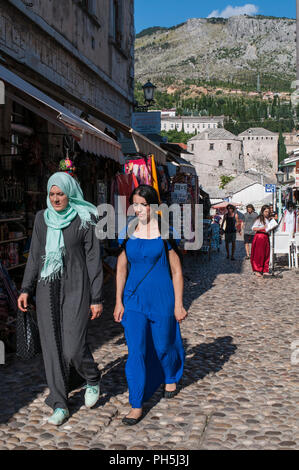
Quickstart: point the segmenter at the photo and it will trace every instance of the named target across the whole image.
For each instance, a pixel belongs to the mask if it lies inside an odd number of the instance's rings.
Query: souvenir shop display
[[[2,261],[0,261],[0,340],[4,342],[8,351],[13,352],[15,348],[15,329],[17,310],[17,301],[18,293],[15,285],[11,279],[8,272],[2,264]]]
[[[74,165],[73,161],[68,158],[61,160],[59,164],[59,169],[64,172],[68,173],[70,176],[74,177],[74,176],[76,169]]]
[[[137,178],[138,184],[142,184],[151,185],[152,183],[152,177],[151,158],[137,158],[132,159],[125,163],[125,174],[132,174]]]
[[[184,214],[184,210],[189,210],[189,208],[183,206],[186,204],[191,205],[191,227],[188,228],[193,233],[195,229],[195,204],[198,203],[198,179],[196,175],[192,175],[183,173],[178,173],[173,177],[171,179],[171,204],[179,204],[181,207],[181,228],[182,240],[185,231],[183,226]],[[194,236],[193,239],[186,240],[190,242],[194,241]]]

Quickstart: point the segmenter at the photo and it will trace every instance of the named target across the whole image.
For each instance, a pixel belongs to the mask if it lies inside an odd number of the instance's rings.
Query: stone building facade
[[[242,145],[242,141],[233,134],[226,130],[216,128],[199,133],[188,141],[187,148],[188,151],[194,155],[186,155],[185,158],[195,166],[199,180],[199,184],[201,184],[205,190],[213,189],[217,189],[221,183],[221,176],[236,176],[244,171],[244,165]]]
[[[161,117],[161,131],[165,131],[167,132],[175,129],[180,132],[183,131],[188,134],[200,133],[210,129],[214,129],[219,127],[223,127],[224,121],[224,116],[201,116],[203,117],[196,116],[192,116],[174,117],[166,116],[162,114]]]
[[[274,175],[278,169],[278,141],[279,135],[263,128],[251,128],[238,135],[238,137],[243,143],[244,160],[245,170],[254,169],[260,172],[270,175]]]
[[[134,97],[134,0],[54,0],[50,1],[36,0],[31,3],[20,0],[7,0],[0,3],[0,63],[77,113],[85,111],[84,103],[92,106],[130,126]]]
[[[294,130],[293,132],[289,133],[283,133],[284,141],[286,148],[287,153],[290,154],[294,151],[299,148],[299,135],[298,131]]]

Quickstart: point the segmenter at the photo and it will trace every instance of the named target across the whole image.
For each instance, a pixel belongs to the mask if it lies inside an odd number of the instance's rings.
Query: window
[[[210,147],[209,150],[214,150],[214,143],[210,143]]]
[[[231,143],[228,143],[227,146],[227,150],[230,151],[231,151]]]
[[[205,128],[205,124],[203,124],[203,128]]]
[[[210,124],[208,124],[208,128],[210,128]]]
[[[191,144],[191,151],[194,151],[194,144]]]
[[[122,5],[123,1],[121,0],[110,0],[110,34],[109,32],[110,37],[117,45],[121,46],[122,41],[123,37],[123,20]]]
[[[218,163],[218,165],[219,167],[223,167],[223,160],[219,160]]]

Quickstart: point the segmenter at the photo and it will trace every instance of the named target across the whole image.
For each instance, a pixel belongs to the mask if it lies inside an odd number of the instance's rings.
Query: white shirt
[[[291,234],[293,234],[294,230],[294,225],[295,221],[294,218],[295,214],[293,210],[293,212],[289,212],[287,209],[285,216],[286,231],[285,229],[285,231]]]
[[[269,223],[270,222],[269,219],[265,218],[265,223],[262,223],[259,218],[256,220],[252,227],[252,231],[255,228],[267,226]]]

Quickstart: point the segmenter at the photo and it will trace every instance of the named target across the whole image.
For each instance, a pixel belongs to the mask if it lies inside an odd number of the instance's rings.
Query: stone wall
[[[193,140],[188,142],[188,151],[193,153],[193,156],[189,155],[184,156],[184,158],[190,161],[195,166],[197,174],[199,178],[199,184],[203,184],[203,188],[218,188],[221,182],[219,178],[223,175],[232,176],[236,176],[244,171],[244,164],[241,141],[237,140],[212,140],[206,139],[204,140]],[[212,142],[214,145],[214,150],[209,150]],[[231,146],[231,150],[226,149],[229,143]],[[218,166],[220,161],[222,161],[222,166]]]
[[[273,175],[277,172],[278,166],[278,136],[269,137],[264,136],[263,139],[259,135],[258,138],[255,136],[250,138],[250,141],[246,136],[243,142],[243,149],[244,155],[245,171],[249,169],[254,168],[259,171],[269,175]]]
[[[41,76],[80,99],[127,124],[131,121],[133,94],[134,56],[134,0],[126,0],[126,8],[123,8],[122,39],[121,44],[116,44],[109,35],[110,5],[110,0],[95,1],[97,16],[95,18],[82,8],[77,0],[54,0],[50,2],[35,1],[32,8],[26,7],[22,0],[8,0],[0,3],[0,49],[8,59],[24,65],[26,74],[37,79]]]

